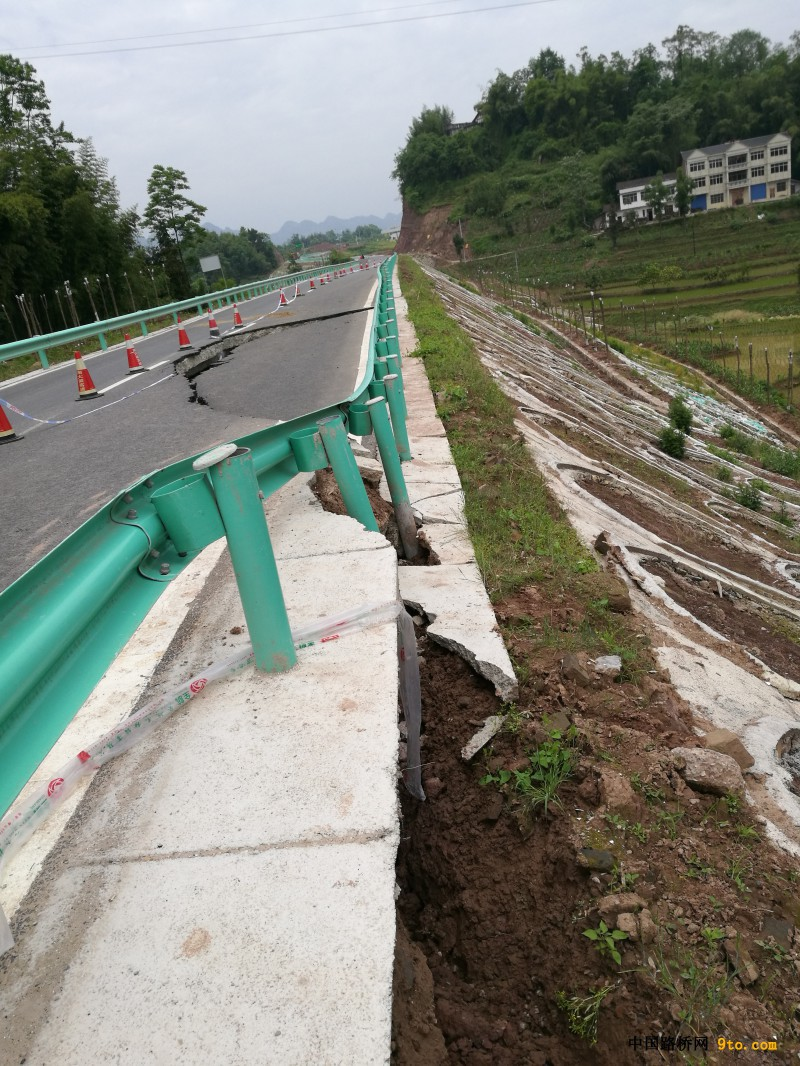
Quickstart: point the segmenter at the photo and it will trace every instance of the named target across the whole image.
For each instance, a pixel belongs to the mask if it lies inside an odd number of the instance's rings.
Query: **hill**
[[[306,219],[299,222],[292,220],[286,221],[279,230],[269,235],[277,246],[284,244],[295,234],[305,237],[313,233],[325,233],[332,231],[337,234],[347,230],[354,230],[357,226],[370,225],[377,225],[383,230],[389,229],[400,224],[402,216],[396,212],[391,212],[381,217],[373,215],[357,216],[345,219],[334,216],[327,216],[321,223]]]

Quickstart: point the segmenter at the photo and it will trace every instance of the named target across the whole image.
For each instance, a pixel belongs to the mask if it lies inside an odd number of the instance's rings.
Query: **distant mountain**
[[[228,233],[233,233],[234,231],[229,228],[221,228],[210,222],[202,222],[201,224],[204,229],[215,234]]]
[[[400,212],[386,214],[383,218],[374,215],[360,216],[344,219],[333,216],[329,216],[321,222],[317,222],[309,220],[285,222],[278,231],[269,234],[276,245],[284,245],[295,232],[302,237],[314,233],[324,233],[330,230],[339,233],[345,230],[351,230],[360,225],[378,225],[383,231],[400,225],[402,216]]]

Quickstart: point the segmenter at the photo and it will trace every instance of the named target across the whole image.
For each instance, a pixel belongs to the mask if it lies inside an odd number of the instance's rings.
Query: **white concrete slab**
[[[63,921],[50,926],[45,908],[42,929],[34,931],[0,994],[2,1014],[25,1014],[26,1030],[4,1028],[0,1041],[2,1063],[26,1061],[27,1066],[86,1066],[86,1062],[180,1066],[234,1063],[238,1066],[346,1066],[388,1063],[390,1039],[390,996],[394,935],[394,838],[320,847],[258,851],[229,848],[212,855],[70,868],[51,891],[60,892],[81,935],[76,938]],[[30,972],[45,951],[70,961],[56,988],[47,969],[34,984]]]
[[[504,644],[496,627],[496,621],[478,567],[472,564],[430,567],[401,567],[399,571],[400,593],[405,603],[425,612],[431,621],[427,634],[442,645],[462,656],[479,673],[492,683],[498,696],[505,700],[514,700],[518,692],[517,680]]]

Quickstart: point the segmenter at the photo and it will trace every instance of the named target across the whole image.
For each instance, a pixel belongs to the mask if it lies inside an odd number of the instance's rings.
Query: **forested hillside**
[[[613,201],[616,182],[676,170],[682,149],[784,130],[793,136],[794,174],[800,142],[800,32],[794,32],[787,44],[774,44],[748,28],[726,38],[682,26],[658,48],[651,43],[628,58],[617,52],[594,56],[584,47],[575,66],[547,47],[523,68],[510,74],[499,72],[476,105],[476,122],[465,129],[450,130],[454,117],[448,106],[427,107],[411,124],[407,140],[395,159],[395,172],[405,203],[418,211],[440,203],[455,203],[458,216],[500,218],[511,234],[521,215],[534,209],[557,209],[565,235],[590,225],[605,203]]]
[[[219,254],[229,284],[270,274],[279,261],[269,235],[244,227],[237,233],[209,233],[198,224],[206,208],[185,199],[179,191],[187,186],[183,172],[155,165],[152,173],[157,180],[144,216],[153,208],[153,244],[142,244],[139,213],[135,207],[122,208],[116,182],[89,137],[77,137],[52,117],[45,87],[32,66],[9,55],[0,55],[0,343],[122,313],[204,290],[206,286],[199,269],[198,255]],[[192,209],[183,220],[176,216],[176,204],[189,204]],[[156,224],[162,215],[166,225]]]

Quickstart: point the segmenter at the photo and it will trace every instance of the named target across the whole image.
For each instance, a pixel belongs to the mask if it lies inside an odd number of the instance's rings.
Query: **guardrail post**
[[[47,369],[50,365],[47,357],[46,352],[43,348],[37,351],[40,362],[42,368]]]
[[[390,423],[386,400],[382,395],[368,401],[366,405],[369,411],[375,436],[393,504],[398,528],[406,559],[411,560],[415,559],[419,552],[416,524],[411,507],[394,436]]]
[[[143,337],[148,335],[148,328],[146,322],[143,320],[139,323],[141,334]]]
[[[104,351],[108,350],[108,346],[107,341],[105,336],[102,332],[98,334],[98,338],[102,349]]]
[[[378,532],[378,526],[353,454],[341,416],[331,415],[317,423],[322,441],[338,486],[349,515],[361,523],[368,530]]]
[[[254,652],[256,668],[268,672],[284,672],[296,663],[296,656],[276,563],[262,504],[250,449],[227,444],[201,456],[193,465],[196,471],[208,471],[225,528],[231,559]]]
[[[399,380],[399,390],[402,403],[403,417],[407,419],[407,407],[404,394],[404,384],[402,372],[400,365],[400,359],[397,355],[391,354],[386,356],[386,361],[389,373],[396,374]]]
[[[408,460],[412,458],[403,408],[402,388],[397,374],[386,374],[382,380],[386,391],[386,396],[391,418],[391,424],[398,452],[401,460]]]

